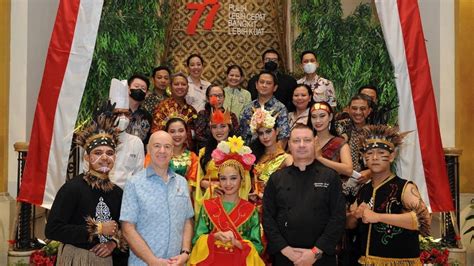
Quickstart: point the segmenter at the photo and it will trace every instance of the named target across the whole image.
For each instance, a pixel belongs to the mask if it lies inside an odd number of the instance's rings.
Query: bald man
[[[149,166],[131,178],[125,185],[120,217],[124,235],[132,251],[128,260],[129,265],[184,265],[188,258],[191,246],[191,240],[193,233],[193,211],[186,179],[169,169],[169,164],[173,151],[173,141],[171,136],[163,131],[157,131],[151,135],[147,148],[151,158],[151,162]]]

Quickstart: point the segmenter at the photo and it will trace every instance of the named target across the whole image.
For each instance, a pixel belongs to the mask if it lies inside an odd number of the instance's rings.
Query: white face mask
[[[315,73],[316,69],[317,69],[317,65],[314,63],[307,63],[303,65],[304,72],[307,74],[311,74]]]
[[[126,131],[124,130],[128,127],[129,123],[130,122],[128,117],[124,116],[121,116],[117,118],[118,122],[117,128],[118,128],[120,132]]]

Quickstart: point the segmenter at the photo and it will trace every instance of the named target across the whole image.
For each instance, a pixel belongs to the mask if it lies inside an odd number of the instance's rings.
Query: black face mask
[[[130,94],[131,98],[137,101],[143,101],[145,99],[146,93],[140,89],[131,89],[130,92],[131,90]]]
[[[269,71],[273,71],[272,72],[277,70],[278,66],[279,65],[275,62],[273,61],[269,61],[264,64],[264,69]]]

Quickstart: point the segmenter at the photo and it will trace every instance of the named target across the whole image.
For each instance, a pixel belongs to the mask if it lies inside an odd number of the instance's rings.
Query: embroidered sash
[[[214,226],[214,231],[232,231],[237,239],[240,241],[244,240],[238,231],[238,227],[247,221],[251,216],[255,208],[255,206],[247,201],[243,200],[239,200],[238,204],[235,206],[229,214],[227,214],[223,206],[220,198],[217,197],[204,201],[203,205],[208,215],[210,220]]]

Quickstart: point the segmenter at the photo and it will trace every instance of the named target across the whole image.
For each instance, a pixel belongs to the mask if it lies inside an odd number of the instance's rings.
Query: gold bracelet
[[[419,230],[419,224],[417,216],[415,212],[413,211],[409,212],[411,213],[412,219],[412,224],[413,228],[417,228],[413,230]]]
[[[101,222],[98,222],[97,225],[97,234],[102,235],[102,232],[103,226]]]

